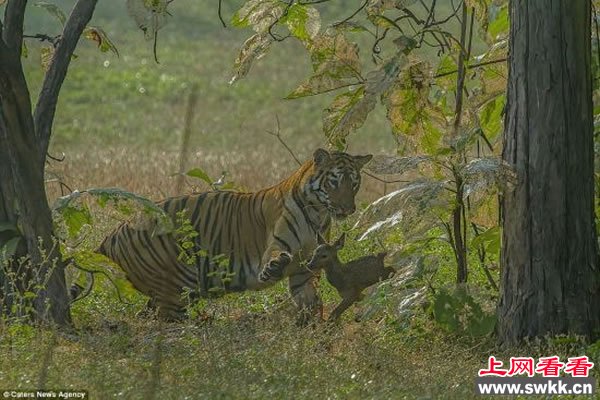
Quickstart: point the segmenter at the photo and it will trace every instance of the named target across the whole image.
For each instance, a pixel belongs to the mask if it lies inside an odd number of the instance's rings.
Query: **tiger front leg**
[[[319,295],[318,286],[320,275],[312,271],[305,270],[291,275],[289,279],[289,289],[293,300],[298,310],[298,324],[302,326],[306,325],[312,321],[323,321],[323,304]]]
[[[281,280],[284,276],[284,271],[287,266],[291,264],[292,260],[292,255],[284,251],[274,254],[271,259],[269,259],[263,268],[258,277],[260,282],[275,282]]]

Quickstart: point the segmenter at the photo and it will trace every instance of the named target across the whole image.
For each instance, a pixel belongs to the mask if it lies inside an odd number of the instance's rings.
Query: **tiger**
[[[252,193],[229,191],[212,191],[172,197],[157,203],[171,220],[183,215],[198,234],[193,240],[194,249],[199,255],[192,266],[180,259],[181,247],[173,231],[161,232],[154,221],[143,226],[126,221],[105,238],[97,251],[107,257],[123,269],[127,278],[137,290],[150,297],[149,306],[154,308],[159,317],[170,320],[179,320],[185,317],[186,300],[183,295],[186,291],[195,293],[200,297],[208,297],[215,288],[224,288],[225,293],[264,289],[287,277],[289,291],[298,310],[314,315],[322,313],[322,305],[318,292],[316,276],[301,265],[317,246],[316,237],[327,232],[333,219],[343,219],[356,212],[355,198],[361,183],[361,170],[373,155],[351,155],[345,152],[331,151],[320,148],[293,173],[278,184]],[[220,255],[226,257],[227,281],[218,273],[219,263],[214,259]]]

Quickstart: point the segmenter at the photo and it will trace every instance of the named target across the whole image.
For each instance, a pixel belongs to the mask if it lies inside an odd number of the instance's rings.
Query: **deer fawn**
[[[376,255],[370,255],[364,256],[346,263],[341,263],[338,257],[338,251],[343,248],[345,241],[345,233],[343,233],[333,244],[326,243],[322,237],[318,234],[318,246],[314,251],[312,257],[306,266],[311,270],[324,269],[329,283],[336,288],[342,299],[340,303],[330,315],[329,320],[335,321],[341,316],[344,311],[354,303],[362,299],[362,291],[366,288],[382,280],[389,278],[395,271],[393,268],[384,266],[385,251]]]

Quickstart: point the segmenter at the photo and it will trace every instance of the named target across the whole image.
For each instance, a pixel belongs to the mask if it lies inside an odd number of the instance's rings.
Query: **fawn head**
[[[322,237],[320,234],[317,234],[317,240],[318,246],[314,251],[311,259],[306,266],[311,270],[320,269],[332,264],[338,262],[337,255],[338,251],[343,248],[345,241],[345,233],[342,233],[340,237],[332,244],[328,244]]]

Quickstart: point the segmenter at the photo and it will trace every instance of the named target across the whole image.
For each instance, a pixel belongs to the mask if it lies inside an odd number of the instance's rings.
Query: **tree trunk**
[[[510,5],[511,35],[506,123],[504,135],[503,159],[515,168],[518,178],[515,190],[506,194],[502,202],[503,232],[501,301],[498,310],[498,335],[501,342],[508,345],[517,344],[522,338],[561,333],[580,334],[593,337],[600,327],[600,304],[598,255],[594,219],[593,141],[592,86],[590,66],[591,47],[590,16],[591,5],[589,0],[512,0]]]
[[[4,20],[0,25],[1,38],[0,43],[0,223],[16,227],[12,233],[6,230],[0,231],[0,248],[15,235],[21,238],[16,255],[26,257],[24,273],[16,278],[18,282],[8,282],[8,277],[0,275],[0,301],[4,297],[5,306],[10,306],[16,296],[27,297],[25,292],[35,293],[32,314],[38,321],[51,321],[60,325],[70,325],[69,298],[65,283],[64,268],[60,253],[59,245],[54,236],[51,212],[47,202],[44,181],[44,167],[59,93],[66,75],[75,47],[94,11],[97,0],[78,0],[67,19],[45,76],[33,116],[30,95],[21,62],[21,52],[23,36],[23,24],[27,0],[8,0],[5,5]],[[13,258],[9,267],[19,268],[21,262]],[[5,310],[12,314],[11,308]]]
[[[39,148],[36,142],[30,97],[20,60],[20,55],[12,49],[4,48],[0,60],[0,102],[1,106],[0,121],[0,143],[2,147],[0,163],[1,175],[0,190],[1,194],[0,219],[16,227],[21,238],[20,248],[23,252],[17,256],[28,256],[24,268],[20,268],[22,276],[17,276],[19,293],[12,294],[23,296],[25,292],[36,293],[32,310],[38,320],[51,320],[60,325],[70,324],[69,301],[66,289],[63,266],[58,246],[54,239],[51,213],[47,202],[44,183],[44,164],[39,155]],[[19,261],[12,261],[11,268],[19,268]],[[5,232],[4,239],[9,237]]]

